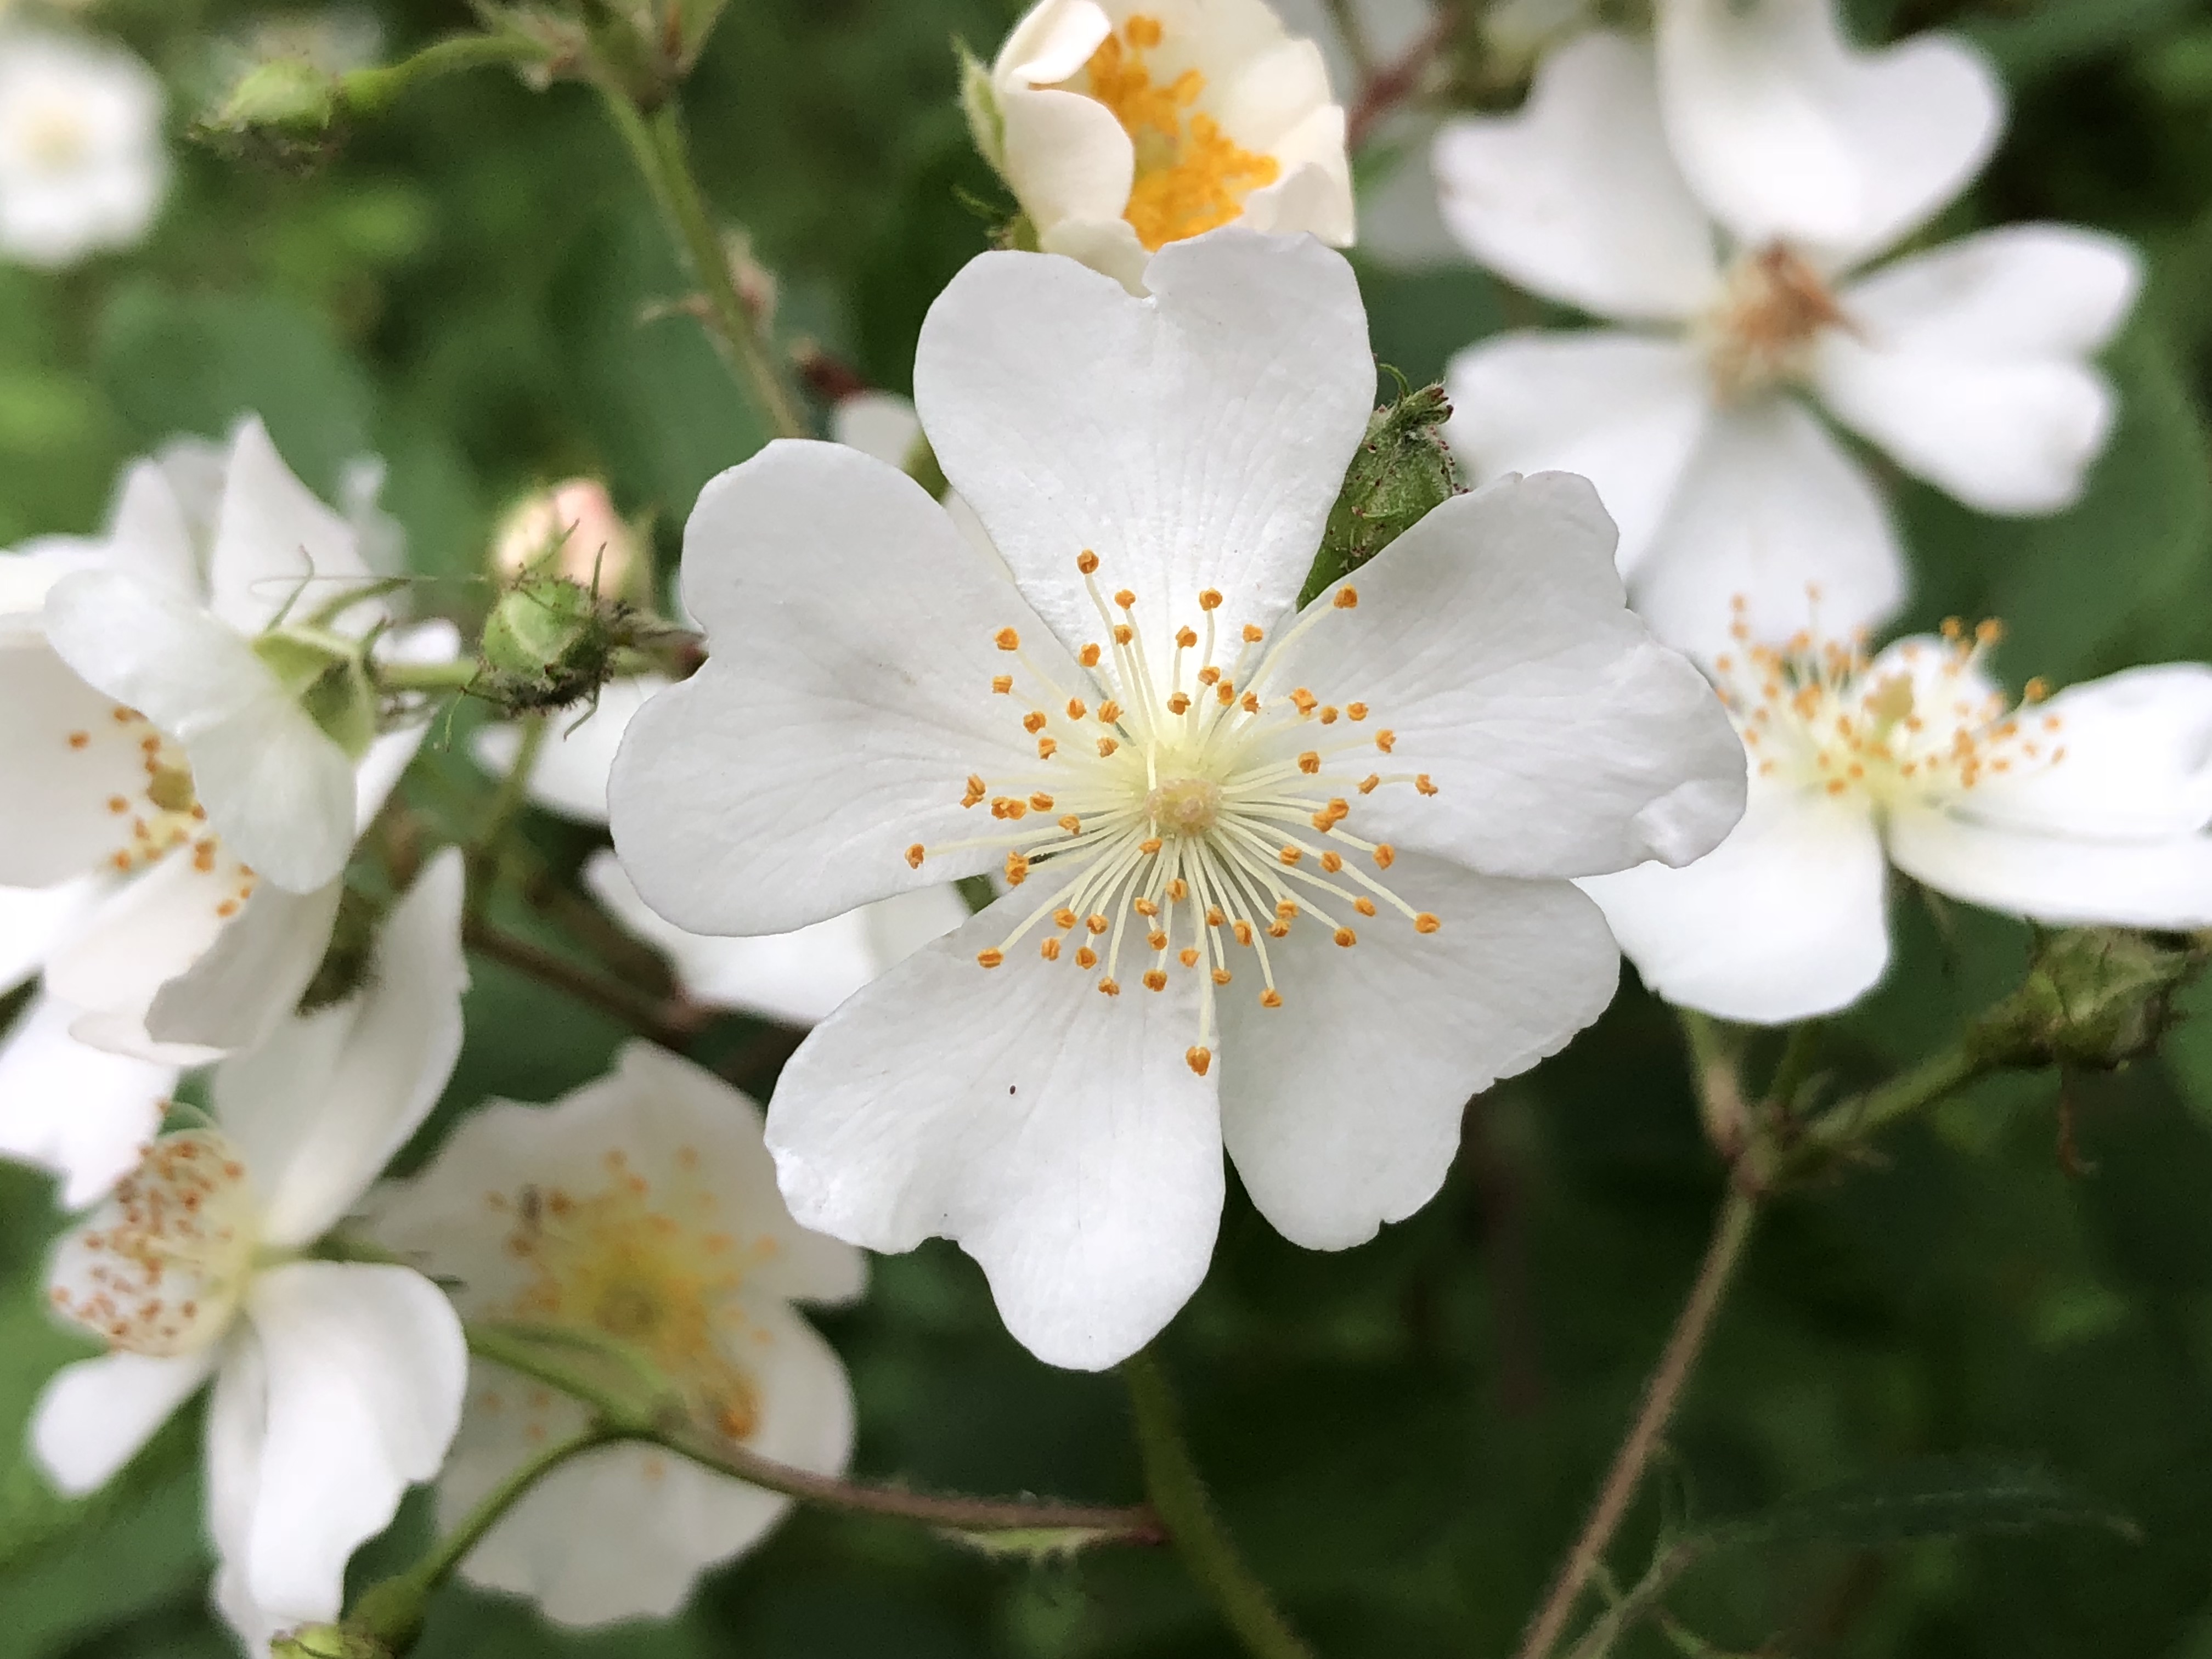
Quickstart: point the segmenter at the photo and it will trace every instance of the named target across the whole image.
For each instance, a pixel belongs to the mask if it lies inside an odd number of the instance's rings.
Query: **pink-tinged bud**
[[[620,518],[604,485],[592,479],[573,479],[529,496],[511,509],[495,534],[492,558],[499,574],[512,580],[530,573],[562,577],[610,599],[625,593],[642,561],[635,531]]]

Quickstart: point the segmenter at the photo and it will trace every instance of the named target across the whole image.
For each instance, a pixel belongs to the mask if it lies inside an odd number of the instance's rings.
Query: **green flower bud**
[[[336,147],[343,102],[338,78],[303,58],[274,58],[252,67],[237,82],[222,104],[198,124],[199,135],[228,150],[289,168],[303,170],[325,161]]]
[[[1400,377],[1401,396],[1372,413],[1363,442],[1352,461],[1299,601],[1303,607],[1334,582],[1370,560],[1432,509],[1462,489],[1440,429],[1452,411],[1440,384],[1411,391]]]
[[[977,58],[963,41],[956,40],[955,48],[959,60],[960,103],[976,151],[996,170],[1003,172],[1005,120],[988,66]]]
[[[482,667],[477,690],[512,712],[561,708],[590,695],[610,678],[614,655],[635,634],[629,607],[619,601],[601,599],[576,581],[533,568],[503,592],[483,628],[480,645]]]
[[[2182,938],[2114,928],[2087,928],[2039,934],[2027,976],[2020,989],[1977,1022],[1967,1036],[1969,1051],[1983,1064],[2022,1066],[2052,1065],[2093,1070],[2112,1070],[2152,1054],[2175,1019],[2174,998],[2202,970],[2206,957],[2199,946]]]

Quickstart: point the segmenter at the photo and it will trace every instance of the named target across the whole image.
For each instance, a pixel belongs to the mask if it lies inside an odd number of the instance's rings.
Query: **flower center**
[[[1210,230],[1237,218],[1250,191],[1275,182],[1281,170],[1274,157],[1246,151],[1224,134],[1212,117],[1195,108],[1206,88],[1206,77],[1197,68],[1186,68],[1164,84],[1156,85],[1146,55],[1161,46],[1165,33],[1158,20],[1139,14],[1129,18],[1118,35],[1110,33],[1069,85],[1109,107],[1133,142],[1137,167],[1124,216],[1147,251]]]
[[[66,1238],[55,1255],[50,1297],[57,1310],[120,1349],[152,1356],[172,1357],[204,1348],[226,1330],[251,1277],[258,1242],[258,1212],[245,1166],[224,1138],[211,1130],[194,1130],[161,1138],[147,1148],[138,1168],[120,1182],[83,1231]]]
[[[1185,1058],[1200,1076],[1211,1065],[1217,991],[1233,982],[1232,951],[1251,949],[1262,981],[1261,1006],[1281,1007],[1266,940],[1285,939],[1302,918],[1347,949],[1358,942],[1352,919],[1374,918],[1388,904],[1425,935],[1441,927],[1436,915],[1416,910],[1346,854],[1387,872],[1396,857],[1393,847],[1352,833],[1352,799],[1392,785],[1437,793],[1427,774],[1371,771],[1372,756],[1390,754],[1397,740],[1362,702],[1325,702],[1306,686],[1279,689],[1276,671],[1293,641],[1358,604],[1356,588],[1340,586],[1329,605],[1311,606],[1272,647],[1256,625],[1242,629],[1233,659],[1219,660],[1216,620],[1224,596],[1210,588],[1198,597],[1204,631],[1188,624],[1142,639],[1132,592],[1101,592],[1097,555],[1086,550],[1076,561],[1104,629],[1105,642],[1085,644],[1077,655],[1088,682],[1061,687],[1024,651],[1016,629],[1001,629],[994,641],[1020,669],[994,678],[992,691],[1030,704],[1020,722],[1036,744],[1037,771],[994,783],[971,774],[961,799],[1010,829],[906,853],[917,869],[929,855],[980,847],[1004,848],[1006,880],[1019,887],[1041,868],[1050,893],[978,963],[994,969],[1022,939],[1050,921],[1039,954],[1055,963],[1067,951],[1079,970],[1102,969],[1098,990],[1118,996],[1122,952],[1150,957],[1140,982],[1154,993],[1166,989],[1172,963],[1200,975],[1200,1030]]]
[[[104,862],[118,874],[130,875],[186,848],[195,872],[206,880],[217,915],[226,920],[236,915],[253,891],[258,880],[251,867],[226,855],[198,799],[191,768],[182,750],[136,711],[118,705],[111,709],[109,720],[63,735],[69,750],[86,761],[87,787],[109,787],[103,804],[118,830],[118,843]],[[111,788],[119,763],[143,780],[134,786]],[[137,750],[135,768],[114,752],[120,747]],[[108,781],[95,785],[94,775]]]
[[[766,1334],[748,1326],[738,1299],[745,1269],[772,1256],[779,1247],[772,1238],[759,1237],[743,1247],[718,1221],[718,1197],[698,1176],[699,1155],[688,1146],[677,1152],[674,1175],[659,1192],[619,1149],[605,1154],[605,1186],[582,1196],[562,1188],[525,1187],[517,1195],[489,1194],[490,1207],[513,1222],[505,1248],[529,1270],[530,1279],[509,1310],[513,1317],[591,1328],[629,1344],[653,1360],[684,1393],[696,1412],[731,1439],[744,1440],[759,1425],[759,1389],[749,1372],[728,1356],[738,1340],[764,1341]]]
[[[1824,329],[1849,323],[1819,271],[1787,246],[1778,243],[1739,259],[1726,275],[1721,298],[1693,328],[1705,348],[1716,394],[1723,404],[1740,401],[1808,375],[1817,337]]]
[[[1878,812],[1905,805],[1942,805],[1975,788],[1984,779],[2054,766],[2065,757],[2060,716],[2027,713],[2046,695],[2042,681],[2031,681],[2018,708],[1974,671],[2003,632],[1993,620],[1968,631],[1955,619],[1944,623],[1942,645],[1908,642],[1875,667],[1862,649],[1802,634],[1781,647],[1753,644],[1715,660],[1721,692],[1758,775],[1787,786],[1861,799]],[[1738,640],[1748,633],[1739,620]]]
[[[64,173],[80,168],[90,155],[92,132],[81,111],[67,101],[52,98],[34,103],[22,111],[16,121],[15,137],[21,152],[36,167],[52,173]]]

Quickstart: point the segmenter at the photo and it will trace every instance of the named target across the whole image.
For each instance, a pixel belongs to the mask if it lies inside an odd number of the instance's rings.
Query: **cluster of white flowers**
[[[1041,0],[965,89],[977,137],[1027,224],[952,280],[923,325],[911,410],[874,398],[841,410],[838,442],[780,441],[706,487],[685,527],[678,617],[704,635],[696,673],[622,664],[590,704],[479,726],[471,752],[539,807],[611,836],[580,873],[611,917],[670,958],[683,1004],[811,1027],[763,1112],[714,1076],[647,1043],[550,1109],[475,1102],[420,1174],[376,1185],[447,1091],[463,1041],[465,860],[372,834],[433,712],[391,666],[453,665],[461,642],[446,623],[405,624],[354,522],[295,478],[257,421],[131,468],[106,532],[0,555],[0,990],[40,982],[0,1054],[0,1152],[52,1169],[77,1220],[52,1255],[52,1304],[109,1347],[52,1379],[32,1425],[39,1460],[65,1492],[100,1486],[203,1384],[218,1603],[247,1645],[341,1614],[347,1559],[427,1480],[449,1524],[587,1420],[582,1404],[468,1352],[464,1322],[528,1322],[629,1344],[709,1431],[800,1471],[842,1472],[855,1419],[842,1363],[791,1306],[858,1297],[865,1256],[949,1236],[981,1263],[1009,1330],[1051,1364],[1104,1368],[1150,1342],[1205,1277],[1232,1163],[1261,1213],[1300,1245],[1344,1249],[1423,1206],[1446,1179],[1468,1097],[1555,1053],[1608,1006],[1623,949],[1660,996],[1734,1021],[1790,1023],[1849,1006],[1884,971],[1888,867],[1965,900],[2050,922],[2212,927],[2212,668],[2166,665],[2014,700],[1988,673],[1995,624],[1868,649],[1910,580],[1881,495],[1826,416],[1981,511],[2049,514],[2072,501],[2113,424],[2113,393],[2091,361],[2128,312],[2138,268],[2124,244],[2072,227],[2003,227],[1866,270],[1962,191],[1996,142],[1999,93],[1975,53],[1944,39],[1856,52],[1827,0],[1659,0],[1650,40],[1589,28],[1545,54],[1520,112],[1449,123],[1433,156],[1447,221],[1475,256],[1534,294],[1633,327],[1486,340],[1453,365],[1451,442],[1479,480],[1300,606],[1333,505],[1369,429],[1376,374],[1355,272],[1346,121],[1317,52],[1257,0]],[[656,1448],[617,1443],[567,1462],[490,1526],[464,1571],[575,1625],[672,1613],[703,1570],[757,1540],[787,1501]],[[109,49],[0,33],[0,251],[51,264],[139,234],[161,190],[154,85]],[[649,544],[593,481],[571,480],[524,502],[495,538],[501,576],[654,606]],[[951,490],[937,501],[900,470],[924,436]],[[209,1066],[204,1112],[171,1097]]]

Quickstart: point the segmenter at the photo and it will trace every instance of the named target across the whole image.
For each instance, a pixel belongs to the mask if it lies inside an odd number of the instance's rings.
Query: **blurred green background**
[[[1695,1570],[1672,1603],[1686,1626],[1727,1651],[1899,1659],[2212,1659],[2212,997],[2157,1064],[2066,1084],[2078,1168],[2061,1156],[2057,1079],[1990,1085],[1892,1139],[1881,1161],[1775,1209],[1678,1425],[1664,1487],[1698,1520],[1724,1519],[1838,1482],[1912,1484],[1939,1466],[2035,1471],[2059,1522],[1926,1542],[1846,1535],[1730,1550]],[[764,436],[690,319],[649,315],[684,288],[659,228],[590,96],[571,86],[538,95],[498,71],[422,87],[307,176],[235,165],[179,141],[172,202],[145,246],[56,276],[0,267],[0,540],[97,526],[119,464],[179,431],[216,434],[251,407],[310,484],[331,494],[351,457],[381,455],[427,609],[469,614],[491,516],[517,490],[576,471],[604,475],[625,512],[653,511],[665,558],[696,488]],[[1424,1213],[1346,1255],[1295,1250],[1233,1195],[1212,1279],[1164,1340],[1200,1458],[1255,1565],[1326,1654],[1409,1659],[1506,1652],[1595,1486],[1697,1261],[1720,1177],[1699,1134],[1669,1016],[1629,984],[1610,1015],[1556,1062],[1476,1103],[1454,1178]],[[1994,53],[2014,94],[2014,125],[1987,178],[1929,237],[2020,218],[2080,221],[2136,238],[2154,274],[2137,317],[2109,359],[2125,404],[2118,436],[2080,507],[2051,520],[1995,522],[1893,479],[1920,577],[1914,617],[2002,616],[2006,676],[2074,679],[2137,661],[2212,655],[2212,495],[2203,408],[2212,380],[2212,9],[2199,0],[1870,0],[1853,9],[1867,38],[1956,26]],[[916,329],[935,291],[988,238],[961,193],[999,200],[952,105],[954,35],[988,54],[1018,9],[1009,0],[733,0],[687,100],[708,191],[780,280],[780,319],[884,387],[905,389]],[[440,1601],[423,1659],[1030,1659],[1220,1655],[1231,1644],[1164,1551],[1006,1564],[900,1525],[799,1513],[758,1553],[714,1577],[683,1620],[580,1637],[550,1631],[520,1605],[455,1588]],[[14,1449],[35,1389],[76,1347],[38,1305],[37,1263],[55,1219],[44,1182],[0,1171],[0,1654],[9,1659],[215,1659],[232,1650],[205,1608],[194,1423],[174,1425],[113,1491],[77,1507],[51,1498]],[[1047,1370],[1006,1338],[973,1266],[939,1244],[879,1265],[867,1302],[822,1322],[850,1363],[860,1400],[860,1473],[921,1484],[1126,1501],[1140,1490],[1117,1383]],[[1844,1087],[1924,1054],[2018,976],[2024,929],[1909,901],[1893,981],[1828,1033],[1823,1061]],[[1440,254],[1414,212],[1359,258],[1378,354],[1419,380],[1472,338],[1540,309]],[[439,1127],[490,1092],[543,1100],[599,1073],[623,1033],[479,962],[467,1051]],[[106,0],[82,23],[125,37],[164,73],[179,125],[269,14],[214,0]],[[459,0],[389,0],[341,15],[398,52],[467,21]],[[456,742],[415,787],[427,812],[481,790]],[[427,1536],[420,1495],[357,1567],[389,1571]],[[556,878],[592,850],[588,834],[539,818],[528,830]],[[1381,155],[1365,170],[1397,207],[1418,195]],[[1647,1505],[1616,1557],[1632,1575],[1656,1520]],[[760,1034],[726,1021],[708,1047],[737,1055]],[[1623,1654],[1680,1651],[1646,1631]]]

